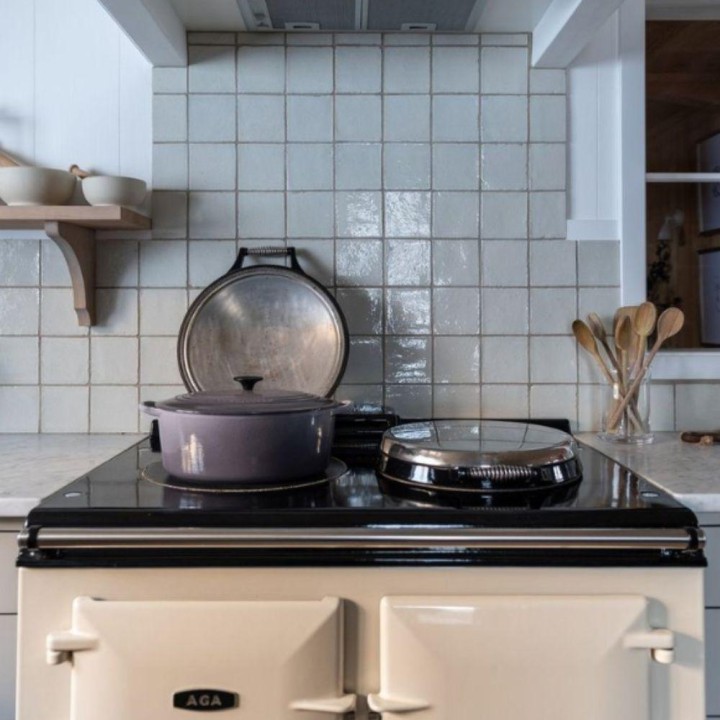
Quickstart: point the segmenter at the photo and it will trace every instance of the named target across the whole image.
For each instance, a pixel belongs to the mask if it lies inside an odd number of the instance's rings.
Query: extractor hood
[[[248,30],[259,31],[268,30],[371,31],[427,31],[450,32],[475,31],[486,0],[391,0],[236,0]]]

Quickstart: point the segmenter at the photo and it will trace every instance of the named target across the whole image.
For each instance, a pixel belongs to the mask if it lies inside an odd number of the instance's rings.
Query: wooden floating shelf
[[[646,173],[646,181],[649,183],[720,183],[720,173],[682,172],[660,172],[654,173]]]
[[[90,326],[95,323],[95,302],[96,230],[145,230],[151,228],[151,218],[128,208],[119,206],[0,206],[0,229],[42,229],[61,250],[69,268],[72,284],[74,305],[80,326]]]

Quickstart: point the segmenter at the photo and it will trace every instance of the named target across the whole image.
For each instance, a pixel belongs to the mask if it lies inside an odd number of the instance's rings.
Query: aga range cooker
[[[349,416],[339,423],[333,460],[325,473],[296,483],[238,487],[225,483],[199,489],[166,475],[151,437],[50,496],[30,513],[20,540],[20,594],[18,720],[183,720],[191,712],[221,711],[226,718],[318,720],[332,716],[470,720],[701,720],[703,716],[703,536],[694,514],[661,490],[555,428],[537,424],[438,420],[407,424]]]

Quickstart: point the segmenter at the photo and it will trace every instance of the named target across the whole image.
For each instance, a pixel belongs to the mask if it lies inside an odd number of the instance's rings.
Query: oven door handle
[[[355,709],[356,703],[356,694],[347,694],[337,698],[326,698],[306,699],[293,701],[290,705],[291,710],[325,713],[339,715],[351,712]]]
[[[377,694],[368,694],[368,706],[372,711],[382,713],[386,712],[399,713],[413,712],[427,709],[431,706],[428,701],[417,699],[395,698],[384,696],[381,693]]]

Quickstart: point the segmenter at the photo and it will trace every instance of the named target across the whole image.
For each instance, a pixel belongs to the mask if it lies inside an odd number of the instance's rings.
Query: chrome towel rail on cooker
[[[233,378],[239,375],[254,375],[263,377],[263,387],[300,391],[322,396],[330,396],[338,385],[346,367],[349,347],[347,324],[339,306],[327,289],[300,268],[294,247],[275,248],[240,249],[237,259],[229,271],[206,288],[191,305],[181,326],[178,344],[178,360],[183,381],[189,391],[232,390],[235,386]],[[265,264],[243,267],[247,256],[288,256],[291,267]]]

